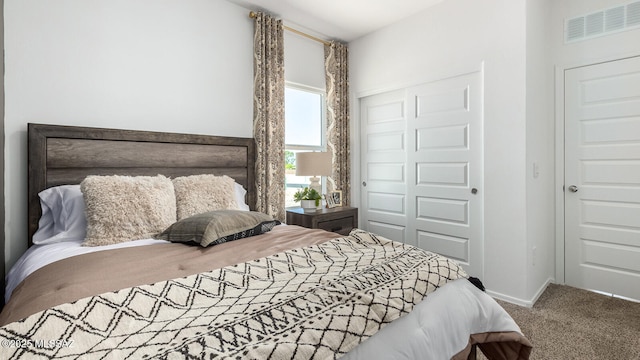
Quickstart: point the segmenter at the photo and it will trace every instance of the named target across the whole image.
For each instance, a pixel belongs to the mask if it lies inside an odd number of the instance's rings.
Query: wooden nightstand
[[[286,223],[292,225],[297,225],[309,228],[316,228],[338,233],[342,235],[348,235],[352,229],[358,226],[358,209],[353,207],[336,207],[334,208],[327,208],[317,209],[315,212],[305,211],[301,208],[295,208],[287,209],[286,214]]]

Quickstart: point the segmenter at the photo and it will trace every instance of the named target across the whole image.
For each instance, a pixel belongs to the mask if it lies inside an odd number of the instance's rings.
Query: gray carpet
[[[551,284],[531,309],[500,301],[499,302],[521,327],[523,334],[534,344],[531,359],[536,360],[563,359],[613,359],[620,360],[627,359],[640,360],[640,304],[571,287]],[[485,358],[478,355],[478,359]]]

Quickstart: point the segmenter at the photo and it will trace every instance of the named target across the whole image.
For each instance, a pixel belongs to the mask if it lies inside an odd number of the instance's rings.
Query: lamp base
[[[321,178],[315,176],[310,178],[310,183],[309,187],[310,189],[314,189],[320,194],[322,194],[322,187],[320,183]]]

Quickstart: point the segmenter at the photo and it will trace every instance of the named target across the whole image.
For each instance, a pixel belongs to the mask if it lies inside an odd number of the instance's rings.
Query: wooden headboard
[[[233,178],[247,189],[247,203],[253,210],[255,206],[255,183],[254,179],[255,147],[253,138],[243,138],[128,130],[35,124],[28,124],[28,239],[31,246],[32,237],[37,229],[41,211],[38,193],[46,188],[67,184],[79,184],[87,175],[110,175],[153,176],[160,174],[171,177],[201,174],[227,175]]]

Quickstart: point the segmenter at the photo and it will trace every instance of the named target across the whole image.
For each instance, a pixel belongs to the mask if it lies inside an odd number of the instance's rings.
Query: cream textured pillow
[[[176,200],[172,181],[167,177],[160,175],[154,177],[148,176],[129,177],[130,176],[89,176],[82,181],[81,188],[85,202],[87,222],[87,234],[83,246],[96,246],[105,245],[152,237],[161,232],[176,221]]]
[[[180,177],[173,179],[173,183],[175,191],[177,212],[177,219],[181,220],[190,216],[216,210],[239,209],[235,197],[235,180],[225,175],[223,176],[217,176],[208,174]]]

